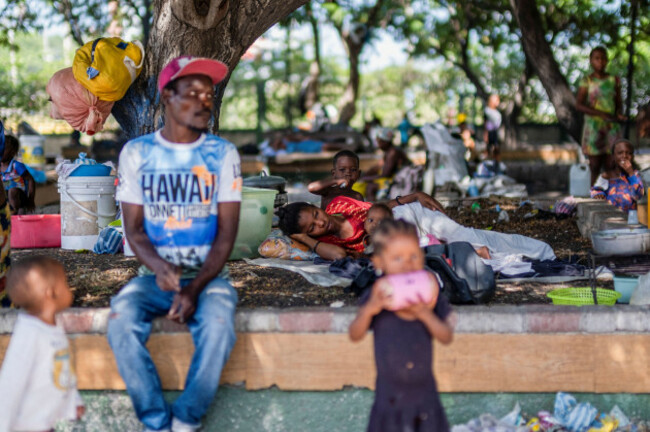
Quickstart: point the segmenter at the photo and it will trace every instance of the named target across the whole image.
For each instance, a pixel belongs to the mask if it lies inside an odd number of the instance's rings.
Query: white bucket
[[[590,196],[591,186],[591,175],[589,166],[586,164],[575,164],[571,166],[569,174],[569,194],[578,197],[586,197]]]
[[[114,220],[116,214],[115,191],[115,176],[93,177],[78,177],[73,176],[63,179],[59,179],[58,188],[61,198],[61,248],[73,250],[83,249],[92,250],[97,240],[100,230]]]
[[[19,153],[23,163],[31,167],[41,170],[43,170],[45,166],[45,160],[44,147],[45,137],[41,135],[21,135],[19,139],[20,145],[20,151]]]

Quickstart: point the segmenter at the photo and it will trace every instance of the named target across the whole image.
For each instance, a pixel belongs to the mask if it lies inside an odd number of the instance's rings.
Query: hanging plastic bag
[[[630,298],[629,305],[650,305],[650,272],[639,278],[637,287],[634,290]]]
[[[45,89],[51,98],[50,116],[54,119],[62,119],[66,121],[76,130],[91,135],[102,130],[104,124],[111,112],[114,102],[101,101],[86,89],[75,79],[71,68],[65,68],[55,73],[49,81]]]
[[[100,38],[86,44],[77,50],[73,62],[73,74],[79,83],[100,99],[106,101],[116,101],[121,99],[140,73],[142,69],[144,58],[144,49],[140,41],[127,42],[117,37],[111,38]]]

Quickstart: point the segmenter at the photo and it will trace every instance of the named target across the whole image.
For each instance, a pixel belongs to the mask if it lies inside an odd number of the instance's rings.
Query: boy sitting
[[[353,152],[349,150],[344,150],[337,152],[333,159],[332,179],[315,181],[308,185],[309,192],[321,196],[321,208],[325,209],[330,202],[337,196],[344,196],[358,200],[363,202],[363,197],[359,192],[352,190],[352,187],[359,178],[360,174],[359,165],[359,157]]]
[[[392,130],[387,128],[382,128],[377,136],[377,142],[378,146],[384,153],[382,161],[377,165],[369,169],[366,174],[357,185],[356,190],[363,193],[367,201],[372,202],[378,199],[391,198],[387,194],[394,177],[401,169],[412,164],[406,153],[400,148],[393,145],[394,134]],[[403,195],[414,192],[415,191],[406,191]],[[383,197],[380,191],[384,193]]]
[[[84,406],[76,387],[76,379],[70,360],[69,342],[62,328],[56,326],[55,315],[71,305],[73,297],[68,285],[63,267],[57,260],[41,256],[33,256],[14,263],[7,278],[7,291],[13,303],[25,311],[18,316],[0,373],[0,431],[51,431],[59,420],[75,420],[83,416]]]

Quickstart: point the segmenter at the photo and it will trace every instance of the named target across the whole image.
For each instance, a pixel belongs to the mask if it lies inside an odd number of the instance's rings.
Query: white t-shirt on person
[[[75,420],[77,415],[77,406],[84,405],[77,390],[77,383],[70,357],[69,342],[62,328],[47,324],[39,319],[25,313],[20,313],[16,321],[10,343],[5,355],[0,374],[0,431],[43,431],[52,429],[58,420]]]
[[[222,138],[204,133],[194,143],[175,143],[168,141],[158,132],[128,141],[120,155],[116,197],[118,201],[144,206],[144,229],[159,255],[167,261],[187,269],[199,269],[204,262],[218,232],[218,202],[240,202],[242,184],[240,158],[235,146]]]

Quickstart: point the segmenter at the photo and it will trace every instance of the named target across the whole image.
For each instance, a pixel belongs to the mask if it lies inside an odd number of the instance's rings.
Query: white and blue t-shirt
[[[218,231],[217,216],[219,202],[240,202],[242,181],[240,159],[235,145],[217,136],[202,134],[198,140],[192,143],[175,143],[168,141],[158,131],[129,141],[120,154],[116,199],[121,202],[142,205],[144,209],[144,229],[158,254],[167,261],[187,269],[198,269],[204,262]]]

